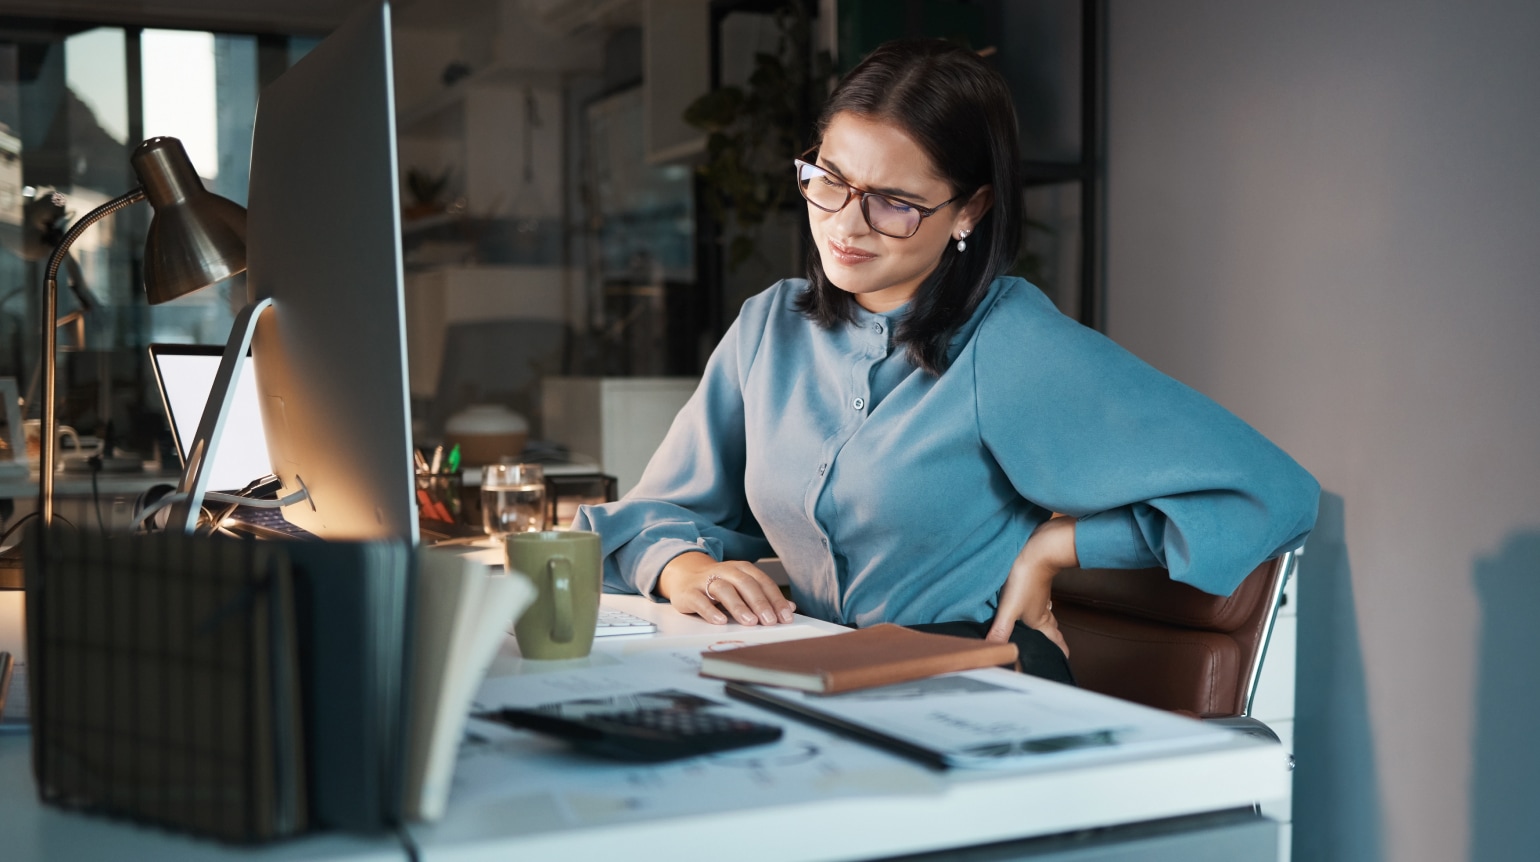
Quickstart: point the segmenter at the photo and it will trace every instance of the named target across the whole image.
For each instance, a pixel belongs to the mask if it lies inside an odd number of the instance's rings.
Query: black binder
[[[27,544],[26,605],[34,773],[42,800],[66,808],[108,814],[235,842],[255,842],[296,834],[309,826],[291,567],[287,556],[275,545],[228,539],[159,534],[111,539],[70,530],[33,528]]]
[[[369,832],[400,822],[406,743],[407,682],[409,673],[412,548],[403,542],[286,542],[295,571],[307,738],[311,741],[310,772],[311,808],[317,827]]]
[[[251,843],[291,836],[315,827],[375,832],[399,823],[405,763],[413,552],[405,542],[305,542],[159,534],[110,537],[34,527],[27,542],[26,595],[35,778],[43,801],[60,807],[121,817],[232,842]]]

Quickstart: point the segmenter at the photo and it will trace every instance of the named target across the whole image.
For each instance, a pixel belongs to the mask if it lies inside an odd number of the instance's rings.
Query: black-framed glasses
[[[860,196],[860,209],[867,224],[877,233],[894,238],[910,238],[917,232],[923,220],[956,201],[955,197],[933,207],[926,207],[911,201],[861,189],[850,184],[836,174],[798,157],[795,161],[799,190],[808,203],[824,211],[832,213],[840,211],[856,196]]]

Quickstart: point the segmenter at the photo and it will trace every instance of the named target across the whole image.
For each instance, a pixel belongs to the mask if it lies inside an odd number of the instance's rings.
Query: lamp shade
[[[131,163],[154,214],[147,236],[144,260],[144,281],[149,304],[158,304],[178,298],[246,270],[246,210],[236,203],[206,190],[178,138],[158,136],[144,141],[131,156]]]

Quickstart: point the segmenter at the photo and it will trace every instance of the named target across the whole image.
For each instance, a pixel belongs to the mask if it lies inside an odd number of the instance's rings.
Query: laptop
[[[151,362],[181,464],[185,470],[188,453],[213,386],[224,348],[216,345],[156,344],[149,345]],[[243,363],[214,463],[209,465],[208,490],[234,494],[273,475],[261,413],[253,362]],[[284,520],[281,509],[241,506],[229,514],[226,526],[266,538],[311,538],[315,535]],[[480,527],[419,521],[419,537],[425,543],[483,535]]]
[[[224,347],[215,345],[153,344],[149,346],[151,363],[181,464],[185,469],[188,453],[216,378]],[[272,470],[261,416],[253,363],[244,362],[227,417],[219,449],[209,469],[207,489],[234,494],[272,475]],[[305,538],[312,535],[284,520],[280,509],[241,507],[230,513],[231,526],[268,538]]]

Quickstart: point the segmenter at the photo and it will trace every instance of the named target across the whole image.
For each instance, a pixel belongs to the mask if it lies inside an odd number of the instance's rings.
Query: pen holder
[[[416,476],[417,499],[420,517],[424,519],[449,523],[464,523],[462,500],[462,479],[460,473],[428,473],[418,472]]]

